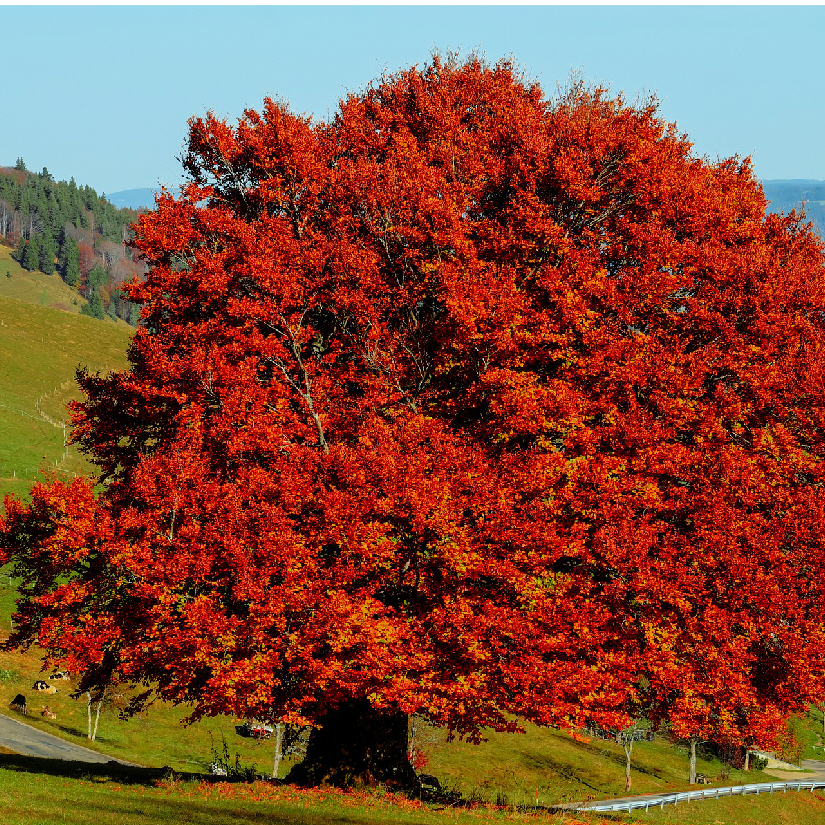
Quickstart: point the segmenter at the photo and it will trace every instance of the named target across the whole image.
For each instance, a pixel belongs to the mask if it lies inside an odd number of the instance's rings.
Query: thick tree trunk
[[[305,760],[292,769],[286,778],[287,782],[305,786],[332,785],[341,787],[385,785],[397,789],[415,788],[417,784],[416,774],[409,761],[407,749],[408,721],[406,713],[373,709],[366,699],[350,701],[330,711],[318,720],[319,726],[311,731]]]
[[[689,784],[696,784],[696,748],[697,740],[691,737],[690,742],[689,776]]]

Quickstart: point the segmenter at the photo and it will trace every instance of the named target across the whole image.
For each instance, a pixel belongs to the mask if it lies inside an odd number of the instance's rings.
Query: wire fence
[[[634,799],[612,800],[591,803],[575,807],[566,807],[566,810],[597,812],[609,812],[628,811],[643,809],[647,811],[651,808],[659,807],[663,809],[665,805],[682,803],[731,796],[767,793],[808,790],[812,794],[816,788],[825,789],[825,780],[810,781],[758,783],[719,788],[713,788],[657,795],[652,798],[639,797]]]

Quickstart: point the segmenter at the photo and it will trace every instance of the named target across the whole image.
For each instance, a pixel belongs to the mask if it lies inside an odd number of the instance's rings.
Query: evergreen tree
[[[26,165],[22,157],[18,157],[14,168],[18,171],[27,171]]]
[[[45,233],[39,237],[39,269],[50,276],[55,270],[55,259],[57,251],[52,235]]]
[[[77,246],[75,242],[69,235],[64,232],[60,249],[58,265],[61,277],[66,284],[73,287],[77,285],[80,277],[79,258]]]
[[[14,251],[12,252],[11,257],[16,261],[22,265],[23,257],[27,246],[25,238],[21,235],[21,236]]]
[[[81,308],[80,313],[86,315],[102,320],[105,318],[105,312],[102,300],[97,289],[94,289],[91,294],[88,303]]]
[[[100,286],[107,282],[107,271],[99,264],[95,264],[93,268],[89,272],[87,278],[87,287],[89,295],[89,300],[91,300],[91,295],[97,292]]]
[[[38,235],[33,235],[26,245],[23,254],[21,262],[22,267],[29,271],[34,271],[39,268],[40,260],[40,244]]]

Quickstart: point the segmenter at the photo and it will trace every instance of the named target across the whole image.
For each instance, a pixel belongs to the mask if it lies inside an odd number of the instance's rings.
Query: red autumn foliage
[[[78,240],[77,245],[78,249],[79,267],[81,276],[84,280],[95,264],[95,257],[93,244]]]
[[[37,486],[29,506],[10,501],[0,542],[26,579],[12,643],[38,642],[89,684],[111,677],[152,681],[162,697],[195,703],[195,715],[222,713],[316,723],[331,708],[366,697],[375,709],[420,711],[471,736],[484,725],[507,729],[514,713],[540,723],[625,725],[629,708],[642,707],[686,736],[770,737],[781,717],[821,695],[825,642],[821,553],[825,273],[820,242],[792,219],[765,215],[765,199],[748,161],[697,159],[688,140],[658,118],[655,104],[636,106],[578,86],[551,103],[508,67],[435,62],[349,97],[329,124],[313,124],[269,100],[233,127],[211,115],[191,121],[185,167],[191,182],[178,199],[167,194],[137,223],[135,245],[152,269],[125,292],[144,309],[126,373],[80,377],[88,399],[74,410],[75,438],[100,467],[101,496],[86,482]]]

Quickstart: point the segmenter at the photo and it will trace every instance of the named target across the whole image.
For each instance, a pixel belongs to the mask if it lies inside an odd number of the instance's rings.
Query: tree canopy
[[[190,181],[178,198],[167,193],[136,225],[135,248],[151,264],[148,276],[124,289],[143,309],[125,373],[79,376],[88,399],[74,408],[74,437],[101,469],[97,480],[35,486],[30,506],[9,500],[0,543],[25,579],[12,644],[38,643],[92,686],[116,677],[145,682],[167,699],[194,703],[194,715],[224,713],[318,725],[348,706],[388,716],[418,711],[471,737],[487,726],[512,730],[517,716],[543,724],[625,726],[634,708],[672,722],[680,735],[768,739],[783,717],[821,695],[825,657],[821,551],[825,272],[820,241],[795,219],[765,214],[766,200],[747,160],[698,158],[687,138],[658,116],[655,100],[638,105],[580,85],[549,101],[509,65],[434,60],[349,95],[329,123],[312,123],[269,99],[233,126],[212,115],[191,120],[184,166]]]

